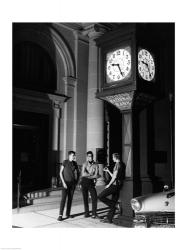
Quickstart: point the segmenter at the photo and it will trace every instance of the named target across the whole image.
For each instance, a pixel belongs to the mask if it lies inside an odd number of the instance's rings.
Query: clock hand
[[[148,68],[150,79],[151,77],[150,68],[148,64]]]
[[[120,67],[119,64],[112,64],[112,66],[117,66],[119,70],[121,75],[123,76],[123,72],[122,72]]]
[[[148,69],[148,64],[143,61],[141,62],[147,66]]]
[[[119,70],[121,75],[123,76],[123,74],[121,70],[121,68],[119,64],[117,64]]]
[[[145,63],[143,60],[142,63],[146,65],[146,66],[148,70],[150,78],[151,76],[150,71],[148,63]]]

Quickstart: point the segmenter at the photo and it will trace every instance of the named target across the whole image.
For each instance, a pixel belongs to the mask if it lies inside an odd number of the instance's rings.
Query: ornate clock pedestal
[[[170,144],[172,144],[173,132],[171,134],[171,138],[168,138],[169,124],[168,114],[169,106],[166,97],[171,90],[173,94],[174,86],[173,45],[172,27],[168,24],[151,24],[139,23],[137,24],[129,23],[120,25],[122,26],[117,30],[108,33],[95,40],[98,47],[99,60],[98,67],[99,71],[98,78],[98,87],[96,97],[105,101],[113,105],[121,111],[122,115],[122,141],[121,150],[117,147],[112,147],[111,154],[118,150],[122,153],[122,159],[126,166],[126,178],[120,194],[120,199],[122,210],[121,216],[119,216],[118,222],[130,222],[129,218],[133,218],[133,211],[130,203],[132,198],[146,194],[161,191],[165,180],[170,181],[171,163],[168,156],[172,154]],[[117,119],[114,124],[121,123]],[[113,129],[113,134],[112,139],[116,135]],[[165,125],[160,121],[164,119]],[[162,106],[158,100],[162,100]],[[116,128],[120,128],[119,124]],[[114,140],[108,144],[112,144]]]
[[[148,190],[152,191],[152,179],[149,177],[154,175],[149,171],[148,163],[144,161],[146,161],[146,157],[141,156],[148,153],[150,144],[148,138],[147,133],[147,129],[149,129],[150,133],[153,133],[147,125],[152,123],[150,123],[149,107],[154,100],[154,98],[150,96],[143,94],[139,94],[134,91],[123,93],[102,97],[101,93],[96,96],[114,105],[121,111],[122,115],[122,160],[126,166],[126,177],[122,188],[120,192],[120,196],[119,200],[121,209],[121,213],[118,218],[114,220],[117,224],[129,227],[131,226],[133,217],[133,213],[130,202],[132,198],[141,195]],[[143,133],[140,133],[140,128],[143,129]],[[144,146],[141,148],[142,144]]]
[[[122,160],[126,166],[126,177],[121,191],[120,192],[120,198],[121,214],[118,219],[115,219],[115,223],[121,224],[125,223],[125,226],[130,225],[132,221],[133,214],[130,202],[133,197],[141,195],[143,190],[142,189],[148,190],[152,189],[151,185],[151,180],[149,177],[149,172],[147,168],[147,163],[143,166],[143,159],[140,159],[141,155],[147,152],[141,152],[141,144],[144,144],[144,151],[148,150],[146,134],[146,129],[148,121],[147,111],[149,106],[154,99],[153,97],[144,94],[138,94],[134,91],[123,93],[114,95],[104,96],[98,93],[97,97],[106,101],[117,107],[121,111],[122,115]],[[145,129],[144,133],[140,133],[140,127]]]

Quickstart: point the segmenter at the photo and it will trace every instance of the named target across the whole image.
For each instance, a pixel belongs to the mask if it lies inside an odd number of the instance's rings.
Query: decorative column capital
[[[107,25],[101,24],[93,24],[86,26],[82,32],[82,33],[84,36],[88,36],[91,41],[92,41],[97,38],[101,36],[105,33],[110,30],[109,27],[105,26]]]
[[[57,100],[53,100],[52,103],[53,109],[61,109],[63,106],[63,102]]]
[[[59,104],[61,108],[62,107],[65,101],[66,102],[70,97],[67,96],[63,94],[48,94],[48,97],[52,104],[52,108],[57,108],[57,107]]]
[[[74,89],[77,85],[77,79],[73,77],[69,76],[65,77],[63,77],[64,84],[70,86],[70,87],[74,87]]]
[[[54,116],[58,119],[62,118],[62,112],[63,108],[62,110],[64,103],[64,102],[57,100],[53,100],[52,103],[53,112]]]

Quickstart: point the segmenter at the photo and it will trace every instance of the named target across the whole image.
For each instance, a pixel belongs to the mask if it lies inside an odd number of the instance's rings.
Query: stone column
[[[57,102],[53,101],[53,115],[52,132],[52,167],[52,172],[51,185],[54,189],[57,185],[57,181],[56,177],[57,173],[57,164],[59,161],[59,116],[60,112],[59,105]]]
[[[59,112],[59,108],[57,103],[53,102],[53,130],[52,145],[52,150],[57,151],[58,149],[58,126]]]
[[[63,152],[64,132],[64,106],[67,101],[68,97],[66,96],[61,96],[49,95],[50,100],[51,98],[52,104],[52,148],[51,146],[52,154],[51,171],[50,175],[55,178],[58,174],[57,162],[58,164],[64,160],[63,156]],[[54,182],[54,179],[53,177],[53,181],[50,182]]]
[[[75,125],[76,119],[76,103],[75,96],[74,85],[75,79],[70,77],[64,77],[63,81],[64,81],[65,90],[64,91],[66,95],[55,95],[49,94],[48,96],[52,103],[52,141],[51,145],[52,155],[51,169],[50,174],[52,178],[51,182],[52,186],[56,186],[56,178],[58,174],[59,169],[57,163],[63,162],[64,159],[66,159],[66,154],[68,150],[75,150],[74,143],[76,139],[75,133],[76,123]],[[70,125],[68,127],[68,121]],[[67,138],[71,141],[69,142]]]
[[[99,148],[104,148],[104,105],[102,100],[96,99],[95,94],[97,92],[98,84],[97,85],[98,79],[98,49],[94,40],[95,39],[102,35],[105,31],[106,30],[102,27],[94,25],[92,25],[87,29],[89,40],[89,58],[88,81],[88,90],[87,113],[87,151],[91,150],[94,154],[95,158],[96,156],[96,149]],[[97,185],[101,185],[104,184],[103,177],[103,164],[99,164],[99,170],[101,177],[102,178],[98,179]]]
[[[61,144],[60,142],[62,152],[61,156],[62,160],[67,158],[67,151],[72,150],[76,151],[77,128],[77,83],[77,79],[76,79],[72,77],[64,77],[63,79],[65,88],[64,93],[65,91],[65,95],[69,97],[69,100],[64,102],[63,117],[63,123],[64,121],[63,130],[63,137],[61,137]]]

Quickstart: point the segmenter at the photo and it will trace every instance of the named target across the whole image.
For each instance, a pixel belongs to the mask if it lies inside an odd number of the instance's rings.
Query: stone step
[[[43,203],[32,205],[27,206],[19,208],[19,210],[16,208],[12,210],[12,213],[15,214],[20,214],[24,213],[35,212],[47,210],[54,209],[59,209],[60,207],[60,201],[56,202],[49,202]],[[77,206],[81,206],[82,208],[82,212],[84,211],[83,202],[84,201],[73,201],[72,204],[72,209],[73,211],[73,207]],[[98,202],[98,208],[101,207],[106,207],[102,202]],[[91,203],[89,203],[90,205],[90,209],[91,207]]]
[[[57,195],[59,196],[52,196],[46,197],[35,199],[32,201],[33,206],[34,205],[38,204],[51,203],[56,202],[60,202],[61,198],[61,196]]]
[[[55,188],[57,189],[49,188],[48,189],[38,190],[30,192],[25,194],[24,196],[28,198],[26,199],[31,199],[29,200],[36,199],[46,197],[56,195],[54,196],[60,195],[61,191],[61,188]]]
[[[40,204],[52,202],[60,202],[61,198],[61,193],[60,195],[56,195],[55,197],[55,195],[47,197],[46,197],[35,199],[32,201],[33,206],[35,204]],[[80,197],[78,197],[80,198],[75,200],[79,200],[77,201],[82,200],[82,196]],[[74,195],[76,195],[75,193]]]
[[[46,210],[55,208],[59,208],[60,204],[61,196],[61,188],[57,190],[50,190],[52,189],[45,190],[41,190],[33,192],[34,193],[33,197],[37,197],[35,198],[29,198],[27,204],[27,206],[22,207],[17,210],[17,208],[13,209],[13,213],[22,213]],[[79,191],[78,187],[75,191],[73,199],[73,205],[83,204],[82,193],[80,189]],[[104,188],[104,186],[96,186],[97,193],[100,193]],[[41,198],[39,194],[43,192],[47,194],[47,196],[42,197]],[[38,193],[37,196],[36,193],[37,193]]]
[[[45,202],[47,203],[43,203],[32,205],[30,205],[19,208],[19,210],[16,208],[12,210],[13,212],[13,214],[22,213],[34,212],[39,211],[48,210],[52,209],[59,208],[60,204],[60,202],[47,202],[49,203]]]
[[[52,196],[59,196],[57,195],[61,196],[61,191],[62,193],[61,189],[59,190],[57,190],[51,191],[49,195]]]
[[[52,189],[40,190],[29,193],[24,196],[27,197],[28,202],[26,203],[30,204],[34,204],[35,200],[38,203],[36,200],[40,200],[46,202],[44,201],[48,201],[48,197],[55,197],[54,200],[57,199],[58,196],[61,196],[62,189],[60,188],[57,189],[57,190]],[[96,186],[97,193],[100,193],[104,188],[104,186]],[[77,191],[79,193],[82,191],[77,188],[76,187],[75,193],[75,195]]]
[[[20,208],[18,212],[17,208],[13,209],[13,213],[22,213],[31,212],[47,210],[51,209],[58,208],[60,207],[60,203],[61,197],[59,197],[59,199],[55,201],[52,199],[51,201],[50,197],[47,198],[49,198],[48,202],[46,199],[45,202],[41,200],[40,199],[40,204],[39,202],[31,205],[25,206]],[[82,199],[77,199],[77,196],[76,199],[73,199],[72,206],[81,204],[83,203]]]

